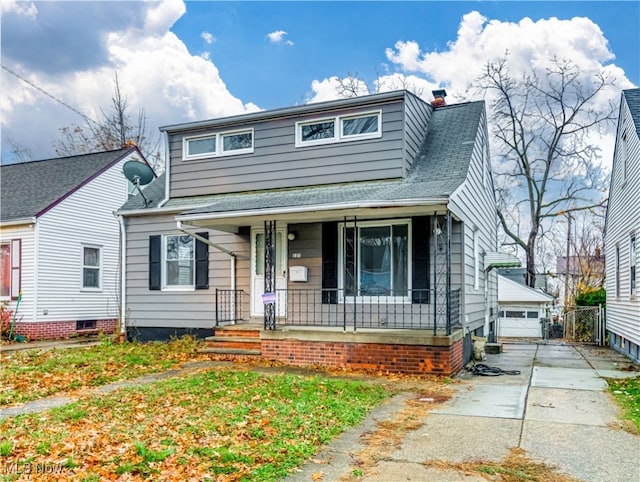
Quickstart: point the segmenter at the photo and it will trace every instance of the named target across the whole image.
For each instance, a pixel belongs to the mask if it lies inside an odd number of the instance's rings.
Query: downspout
[[[236,289],[236,262],[237,254],[234,252],[208,239],[201,236],[194,232],[187,230],[185,226],[181,221],[177,221],[177,229],[182,232],[192,237],[197,240],[207,244],[230,256],[230,268],[231,289],[234,290]]]
[[[120,230],[120,300],[121,304],[120,309],[120,333],[119,335],[122,342],[126,339],[126,262],[126,231],[124,223],[124,218],[122,215],[118,215],[114,213],[114,214],[118,219]]]
[[[165,190],[164,198],[157,204],[156,208],[162,207],[168,201],[170,197],[170,165],[171,167],[168,135],[165,130],[163,133],[165,148],[165,185],[164,192]]]

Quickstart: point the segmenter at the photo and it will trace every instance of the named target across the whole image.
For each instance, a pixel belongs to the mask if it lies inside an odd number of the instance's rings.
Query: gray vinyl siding
[[[464,272],[464,321],[471,330],[483,326],[485,313],[485,283],[488,283],[488,306],[493,309],[492,319],[497,316],[497,273],[491,272],[487,278],[484,274],[485,267],[480,254],[480,273],[478,289],[475,288],[474,231],[478,230],[479,253],[497,251],[497,215],[495,209],[496,203],[490,173],[490,167],[488,151],[488,136],[486,122],[486,113],[483,114],[477,135],[466,181],[451,197],[449,206],[452,211],[464,224],[462,235],[464,250],[463,268]]]
[[[230,270],[230,256],[209,246],[209,289],[189,291],[153,291],[148,289],[149,253],[149,235],[179,234],[173,215],[157,216],[131,217],[125,218],[127,228],[126,251],[126,296],[127,326],[135,327],[213,328],[215,321],[215,288],[229,289],[231,285]],[[249,293],[250,278],[249,263],[249,237],[213,231],[209,231],[209,240],[237,253],[236,278],[237,288]]]
[[[193,196],[333,183],[394,178],[402,178],[404,169],[404,108],[401,99],[389,103],[351,110],[336,111],[335,115],[365,112],[380,109],[382,113],[382,138],[359,140],[304,147],[295,147],[295,136],[296,122],[324,117],[328,114],[321,114],[256,121],[232,128],[254,128],[254,152],[250,154],[224,156],[202,159],[182,160],[183,137],[226,131],[231,127],[217,126],[215,130],[193,130],[169,134],[171,190],[171,197]]]
[[[288,242],[288,265],[289,269],[293,266],[305,266],[308,270],[308,280],[306,283],[302,282],[294,282],[288,281],[288,289],[299,290],[320,290],[322,287],[322,223],[311,223],[309,224],[288,224],[288,232],[296,232],[296,239]],[[293,258],[294,254],[300,255],[300,258]]]
[[[636,253],[640,252],[640,140],[628,107],[623,97],[622,101],[610,190],[606,226],[605,248],[606,266],[606,286],[607,298],[606,313],[607,329],[626,339],[633,341],[636,345],[640,345],[640,297],[638,279],[635,296],[630,295],[630,239],[632,232],[636,237]],[[616,298],[616,246],[620,250],[620,293]],[[626,153],[626,179],[623,179],[622,167],[624,150],[622,146],[623,124],[627,134]],[[640,276],[640,259],[636,255],[636,277]]]
[[[412,166],[413,160],[418,152],[427,134],[428,126],[433,109],[426,103],[412,94],[408,94],[406,98],[405,111],[405,145],[404,166],[405,172],[409,172]]]

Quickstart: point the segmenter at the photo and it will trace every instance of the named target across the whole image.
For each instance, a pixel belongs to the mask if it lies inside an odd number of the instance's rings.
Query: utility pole
[[[569,304],[569,281],[570,271],[569,267],[570,261],[571,232],[571,212],[567,212],[567,243],[566,248],[565,271],[565,282],[564,305],[564,311],[566,312],[568,308]]]

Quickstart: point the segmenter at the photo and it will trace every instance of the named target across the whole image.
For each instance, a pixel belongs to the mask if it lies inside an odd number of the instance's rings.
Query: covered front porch
[[[188,214],[176,217],[185,232],[203,228],[245,233],[251,245],[250,273],[233,273],[245,279],[244,286],[232,281],[232,287],[215,289],[215,341],[210,340],[210,346],[227,347],[225,353],[232,354],[232,348],[248,343],[253,347],[251,354],[296,365],[346,366],[411,373],[453,374],[463,366],[462,224],[442,205],[433,204],[427,207],[420,205],[332,210],[312,210],[302,213],[241,214],[216,213]]]

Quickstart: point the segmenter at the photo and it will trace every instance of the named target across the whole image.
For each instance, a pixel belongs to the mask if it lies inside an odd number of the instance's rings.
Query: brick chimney
[[[430,103],[434,107],[438,107],[445,106],[447,105],[445,99],[447,95],[446,90],[442,89],[440,90],[433,90],[432,93],[433,97],[434,95],[434,100]]]

